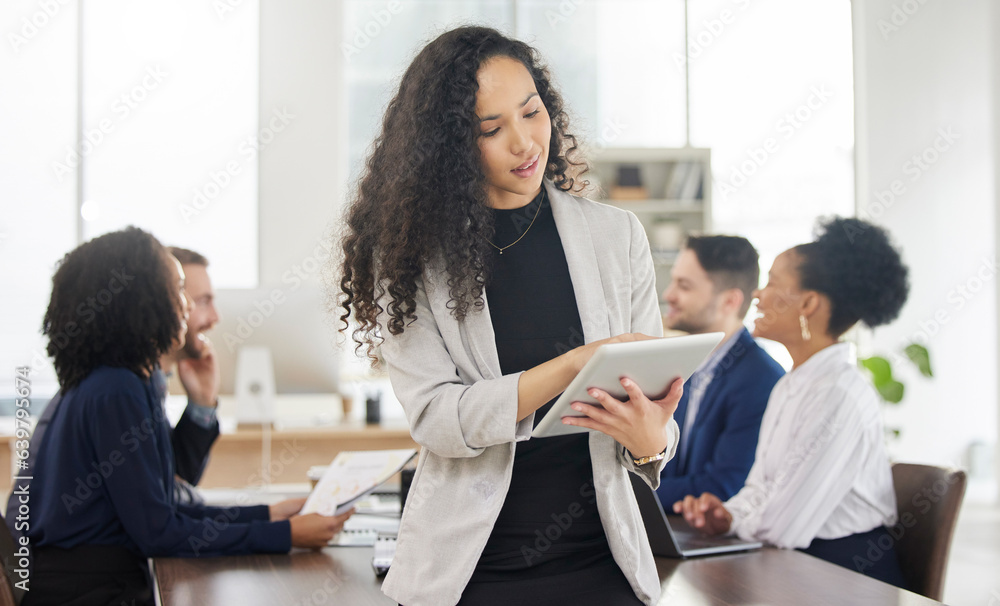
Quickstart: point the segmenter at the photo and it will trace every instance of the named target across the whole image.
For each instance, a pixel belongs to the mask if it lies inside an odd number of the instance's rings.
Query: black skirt
[[[895,549],[895,540],[885,527],[879,527],[870,531],[851,535],[837,539],[814,539],[808,547],[800,550],[821,559],[887,583],[903,589],[909,589],[900,567]]]
[[[526,577],[522,574],[514,573],[507,579],[499,579],[486,582],[470,582],[463,592],[459,606],[550,606],[556,604],[571,604],[575,606],[642,606],[643,602],[638,599],[628,581],[613,558],[609,555],[605,558],[583,569],[549,576]]]

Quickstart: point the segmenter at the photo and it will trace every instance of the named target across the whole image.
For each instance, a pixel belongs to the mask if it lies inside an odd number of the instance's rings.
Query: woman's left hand
[[[660,400],[651,400],[645,396],[635,382],[627,378],[621,378],[621,384],[630,398],[623,402],[604,391],[594,388],[588,391],[602,406],[598,406],[577,402],[572,403],[573,409],[587,416],[581,417],[563,417],[564,424],[594,429],[611,436],[622,445],[636,458],[655,455],[664,451],[669,444],[668,424],[683,392],[683,381],[678,377],[672,382],[666,395]]]
[[[279,521],[288,519],[299,512],[306,502],[306,497],[283,500],[269,506],[270,521]]]

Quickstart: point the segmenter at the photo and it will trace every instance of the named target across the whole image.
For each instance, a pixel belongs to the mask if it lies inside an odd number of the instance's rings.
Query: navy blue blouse
[[[170,428],[154,384],[124,368],[100,367],[63,395],[48,427],[39,440],[32,440],[33,478],[30,483],[30,527],[25,532],[34,547],[54,546],[69,549],[83,544],[124,546],[140,556],[207,556],[264,552],[285,553],[292,547],[289,521],[270,522],[267,506],[219,508],[179,505],[174,502],[174,460],[170,439]]]

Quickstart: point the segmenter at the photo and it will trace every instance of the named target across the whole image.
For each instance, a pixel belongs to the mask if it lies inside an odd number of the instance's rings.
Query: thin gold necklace
[[[504,250],[509,248],[516,244],[525,237],[525,236],[531,228],[539,213],[543,200],[540,200],[532,220],[529,225],[521,235],[515,241],[508,245],[503,247],[500,247],[494,244],[488,239],[486,240],[490,245],[499,250],[499,254],[502,255]]]

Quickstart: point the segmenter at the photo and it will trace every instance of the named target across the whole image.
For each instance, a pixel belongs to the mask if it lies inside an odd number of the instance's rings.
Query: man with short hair
[[[198,483],[206,466],[210,450],[219,434],[219,426],[216,414],[220,379],[213,346],[204,334],[218,323],[219,316],[214,304],[214,292],[207,272],[208,260],[199,253],[179,247],[168,247],[169,251],[181,264],[185,274],[185,291],[190,303],[187,334],[184,347],[162,357],[159,365],[165,376],[154,378],[165,396],[167,388],[166,377],[172,374],[175,366],[181,383],[188,396],[188,403],[171,436],[175,462],[175,472],[179,479],[176,492],[180,502],[198,501],[198,497],[189,487]]]
[[[671,282],[663,297],[670,307],[665,319],[665,327],[693,334],[713,332],[725,332],[722,342],[684,384],[684,393],[673,416],[682,430],[676,456],[665,466],[657,492],[662,503],[671,504],[689,494],[714,493],[725,501],[742,487],[753,463],[761,421],[771,390],[784,371],[753,339],[742,323],[759,282],[758,253],[745,238],[732,236],[690,237],[672,269]]]

